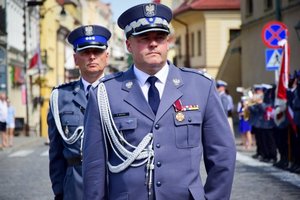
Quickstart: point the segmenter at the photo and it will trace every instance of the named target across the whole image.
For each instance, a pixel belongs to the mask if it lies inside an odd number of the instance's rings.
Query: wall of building
[[[8,50],[7,59],[8,59],[7,66],[7,93],[12,105],[17,109],[16,118],[23,118],[25,123],[28,123],[28,128],[38,126],[39,122],[39,112],[34,104],[33,100],[35,96],[39,95],[36,86],[32,82],[31,75],[33,72],[27,69],[32,57],[36,52],[39,45],[39,32],[38,9],[26,7],[26,53],[27,59],[25,64],[25,55],[24,51],[25,49],[24,18],[25,20],[24,11],[24,0],[12,0],[6,1],[7,35],[7,52]],[[25,97],[27,92],[27,98]],[[26,118],[28,113],[28,119]]]
[[[214,77],[218,74],[218,68],[219,68],[229,44],[230,36],[230,29],[240,29],[240,24],[241,24],[239,11],[234,12],[230,11],[231,12],[223,11],[219,11],[209,12],[209,11],[204,13],[205,23],[205,47],[207,71]]]
[[[177,42],[176,46],[175,44],[177,65],[181,66],[185,66],[186,56],[186,30],[188,25],[189,39],[189,55],[190,67],[200,69],[206,69],[209,74],[213,77],[216,77],[220,66],[226,51],[229,44],[230,36],[230,29],[240,29],[240,24],[241,24],[239,11],[189,11],[175,17],[175,19],[171,21],[174,28],[176,39],[180,38],[180,45]],[[202,32],[201,33],[201,40],[199,43],[198,36],[198,31]],[[200,42],[201,48],[201,53],[199,56],[198,50],[198,46]],[[180,20],[186,24],[186,26],[176,20],[176,19]],[[192,40],[192,34],[194,34],[194,43]],[[192,49],[194,45],[194,54],[193,56]],[[179,53],[179,45],[181,50]]]
[[[242,67],[241,77],[242,79],[242,83],[244,87],[250,87],[254,84],[259,83],[275,83],[275,71],[266,71],[265,66],[265,51],[267,47],[264,44],[261,36],[264,25],[269,22],[276,19],[275,5],[275,1],[273,1],[273,8],[265,10],[263,1],[253,1],[253,11],[252,15],[247,15],[247,0],[241,0],[242,21],[241,39],[242,55],[241,59]],[[299,16],[300,10],[300,0],[287,1],[289,0],[283,0],[281,8],[282,22],[287,25],[289,33],[288,41],[289,41],[291,51],[290,56],[290,68],[292,73],[295,69],[299,69],[300,63],[299,55],[300,49],[300,42],[297,37],[295,32],[294,27],[300,20]]]

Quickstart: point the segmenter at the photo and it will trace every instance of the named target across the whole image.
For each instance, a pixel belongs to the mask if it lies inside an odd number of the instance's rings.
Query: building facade
[[[299,57],[300,47],[300,42],[294,28],[300,20],[300,0],[266,0],[262,1],[248,0],[241,0],[242,25],[241,28],[241,46],[242,50],[241,65],[241,74],[242,86],[246,88],[252,86],[257,83],[268,83],[270,84],[275,83],[276,78],[275,75],[275,71],[266,71],[265,54],[266,47],[264,44],[261,36],[264,25],[269,22],[275,20],[280,21],[286,25],[288,29],[288,41],[290,45],[290,68],[291,74],[295,70],[300,68],[300,61]]]
[[[37,8],[28,8],[25,1],[21,0],[13,0],[9,1],[6,1],[6,20],[7,42],[6,46],[7,54],[7,63],[6,67],[7,79],[7,95],[11,102],[18,112],[16,113],[16,117],[24,127],[27,135],[29,130],[29,128],[38,125],[38,112],[34,107],[32,99],[34,92],[31,82],[31,77],[28,73],[28,66],[29,60],[39,43],[38,37],[39,33],[38,10]]]
[[[0,0],[0,17],[1,21],[0,26],[0,92],[4,92],[7,93],[7,48],[6,50],[7,42],[6,19],[6,4],[5,0]]]
[[[200,0],[185,0],[178,8],[174,10],[174,16],[172,23],[175,32],[176,42],[175,41],[176,55],[174,62],[179,66],[183,66],[200,69],[205,69],[211,76],[216,77],[220,66],[228,46],[231,38],[239,31],[241,23],[240,14],[240,0],[234,0],[229,1],[223,0],[218,1]]]

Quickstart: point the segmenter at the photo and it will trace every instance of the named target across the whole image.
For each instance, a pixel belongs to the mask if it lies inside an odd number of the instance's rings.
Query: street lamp
[[[294,27],[299,41],[300,41],[300,21],[298,21],[297,25]]]

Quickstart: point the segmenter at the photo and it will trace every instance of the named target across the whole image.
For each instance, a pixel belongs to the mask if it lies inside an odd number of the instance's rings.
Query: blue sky
[[[117,21],[118,17],[126,10],[131,7],[142,3],[146,3],[153,2],[150,0],[117,0],[102,0],[102,2],[106,3],[110,3],[112,8],[113,16],[114,21]]]

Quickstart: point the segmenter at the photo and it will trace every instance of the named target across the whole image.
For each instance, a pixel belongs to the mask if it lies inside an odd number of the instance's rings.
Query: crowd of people
[[[286,93],[287,98],[286,102],[285,109],[279,113],[276,111],[280,110],[278,106],[276,85],[258,84],[253,86],[253,95],[242,96],[237,109],[239,117],[239,129],[242,139],[242,143],[246,149],[250,149],[253,144],[253,139],[251,135],[254,135],[256,146],[256,154],[252,156],[254,158],[259,160],[259,161],[272,163],[276,167],[296,173],[300,173],[300,91],[300,71],[296,71],[291,75],[289,77],[289,87]]]
[[[11,104],[9,99],[7,99],[6,94],[7,93],[1,92],[0,93],[0,130],[1,140],[0,149],[6,148],[7,147],[11,147],[13,146],[13,142],[15,125],[15,109]]]
[[[256,149],[256,153],[252,157],[259,160],[259,161],[271,163],[276,167],[296,173],[300,174],[300,89],[300,70],[293,72],[295,73],[289,75],[289,81],[288,88],[286,92],[287,99],[283,111],[279,106],[276,96],[277,94],[276,85],[262,84],[256,84],[250,89],[238,92],[243,92],[243,95],[238,103],[236,111],[239,119],[238,131],[242,141],[239,145],[243,145],[244,150],[252,150]],[[218,80],[216,84],[223,107],[224,110],[228,117],[232,116],[231,112],[233,108],[232,99],[230,95],[226,92],[227,88],[227,83],[222,80]]]

